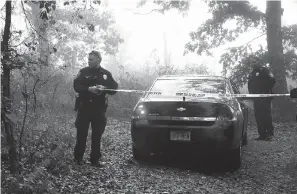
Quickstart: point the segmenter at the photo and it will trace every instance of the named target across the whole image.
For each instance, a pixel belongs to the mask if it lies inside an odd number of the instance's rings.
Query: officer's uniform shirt
[[[261,68],[255,68],[251,73],[249,76],[248,81],[248,87],[249,93],[254,94],[267,94],[272,93],[272,89],[275,83],[275,79],[271,73],[270,74],[268,69],[264,67],[259,67]]]
[[[73,84],[75,92],[79,93],[79,97],[82,102],[91,102],[94,106],[98,107],[106,106],[106,94],[114,95],[117,91],[101,91],[97,94],[91,93],[93,92],[88,91],[88,88],[92,86],[101,85],[105,86],[108,89],[115,89],[119,88],[117,83],[113,78],[110,72],[102,67],[96,68],[84,67],[86,68],[81,69],[78,74],[74,80],[74,84]]]

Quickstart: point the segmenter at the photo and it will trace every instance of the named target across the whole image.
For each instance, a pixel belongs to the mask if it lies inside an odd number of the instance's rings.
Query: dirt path
[[[77,166],[71,163],[68,175],[64,176],[56,177],[52,180],[54,184],[55,191],[59,193],[165,193],[237,193],[297,193],[297,124],[293,122],[283,124],[279,123],[275,123],[276,132],[275,130],[276,139],[272,142],[256,141],[253,139],[257,137],[256,129],[253,124],[249,124],[249,145],[243,148],[243,163],[241,169],[233,173],[227,172],[213,172],[207,173],[203,172],[203,166],[199,169],[188,167],[186,163],[176,166],[154,161],[144,164],[140,164],[133,159],[131,151],[130,127],[129,122],[123,121],[109,120],[109,124],[105,133],[103,142],[104,154],[104,161],[107,162],[105,168],[99,169],[92,167],[87,164],[83,166]]]

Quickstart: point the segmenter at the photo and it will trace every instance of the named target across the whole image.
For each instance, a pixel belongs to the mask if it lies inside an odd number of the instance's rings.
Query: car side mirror
[[[297,88],[295,88],[291,90],[290,93],[290,97],[293,98],[297,98]]]

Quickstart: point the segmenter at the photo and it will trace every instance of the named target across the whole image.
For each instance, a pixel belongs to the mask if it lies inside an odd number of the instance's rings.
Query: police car
[[[206,76],[165,76],[157,78],[148,91],[160,91],[145,94],[138,102],[135,107],[132,115],[131,124],[132,148],[133,154],[135,159],[140,160],[147,158],[152,153],[164,153],[168,152],[183,153],[198,155],[205,153],[222,154],[233,168],[238,169],[241,164],[241,152],[242,146],[247,144],[247,130],[248,108],[236,98],[224,95],[238,93],[227,78],[219,76]],[[200,93],[221,94],[221,96],[199,96]],[[185,95],[185,93],[196,93],[198,96]]]

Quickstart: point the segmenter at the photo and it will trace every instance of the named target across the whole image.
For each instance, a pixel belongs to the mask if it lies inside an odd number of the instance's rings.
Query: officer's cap
[[[254,58],[253,57],[250,61],[250,63],[253,69],[254,68],[258,68],[262,66],[259,60],[258,60]]]
[[[100,52],[98,51],[93,50],[93,51],[88,54],[93,55],[94,55],[98,57],[100,60],[101,62],[102,58]]]

